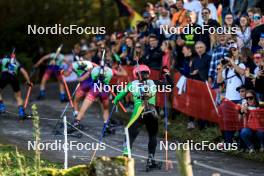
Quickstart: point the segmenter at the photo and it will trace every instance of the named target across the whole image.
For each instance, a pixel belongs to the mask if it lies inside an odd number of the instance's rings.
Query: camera
[[[227,65],[229,62],[229,60],[225,58],[226,59],[222,59],[221,62],[222,65]]]

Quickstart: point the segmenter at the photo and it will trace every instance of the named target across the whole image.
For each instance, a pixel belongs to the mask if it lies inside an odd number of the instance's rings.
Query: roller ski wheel
[[[146,172],[149,172],[153,170],[161,170],[162,168],[162,163],[158,162],[160,163],[156,163],[151,165],[147,165],[146,168]]]

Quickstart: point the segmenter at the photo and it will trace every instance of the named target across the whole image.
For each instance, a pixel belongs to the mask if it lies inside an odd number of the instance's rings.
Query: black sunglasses
[[[236,43],[235,42],[227,42],[227,45],[231,45]]]
[[[248,100],[254,100],[254,97],[253,96],[249,96],[244,99]]]

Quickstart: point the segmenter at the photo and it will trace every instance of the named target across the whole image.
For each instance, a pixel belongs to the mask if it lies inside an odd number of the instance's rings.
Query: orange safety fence
[[[218,113],[214,106],[214,101],[216,96],[216,92],[211,89],[212,97],[211,99],[209,91],[205,83],[197,80],[187,79],[186,84],[186,91],[179,95],[176,85],[181,75],[178,72],[173,75],[174,80],[174,84],[173,93],[167,93],[167,102],[171,94],[172,94],[172,108],[176,109],[184,114],[195,118],[209,121],[218,124],[221,130],[238,130],[244,127],[248,127],[254,130],[264,130],[264,109],[251,110],[246,119],[239,119],[239,106],[231,101],[227,100],[223,100],[220,106],[217,107]],[[128,76],[124,77],[118,76],[113,77],[111,84],[120,84],[123,82],[130,82],[134,80],[133,75],[133,67],[129,66],[124,66],[124,68],[127,72]],[[164,92],[157,92],[156,106],[160,107],[164,107]],[[159,80],[160,76],[160,72],[157,70],[151,70],[151,74],[150,79]]]

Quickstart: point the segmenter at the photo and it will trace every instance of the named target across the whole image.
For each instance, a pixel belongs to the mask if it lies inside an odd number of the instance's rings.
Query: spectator
[[[188,24],[186,16],[187,10],[183,8],[183,0],[179,0],[176,2],[176,6],[178,10],[177,12],[173,14],[172,21],[172,26],[179,27],[183,27],[187,25]]]
[[[236,19],[237,19],[242,15],[246,13],[247,5],[248,5],[247,0],[231,0],[230,3],[230,10],[232,14],[235,18]]]
[[[240,95],[240,99],[238,103],[238,104],[243,105],[246,101],[245,97],[246,95],[246,87],[243,85],[242,85],[237,88],[236,89],[237,93],[238,91]]]
[[[203,25],[204,20],[202,16],[204,15],[202,13],[204,8],[210,9],[209,10],[211,17],[210,15],[210,19],[217,20],[217,10],[214,4],[212,3],[208,3],[208,0],[200,0],[200,6],[196,8],[200,9],[199,10],[198,15],[198,22],[196,22],[200,25]]]
[[[256,26],[252,31],[251,33],[252,45],[252,51],[255,52],[256,52],[257,48],[258,48],[258,44],[261,37],[261,33],[262,35],[264,32],[264,24],[261,23],[261,14],[259,13],[255,13],[253,17],[254,21],[254,22]]]
[[[229,28],[234,27],[234,18],[232,14],[231,13],[227,13],[229,14],[226,14],[224,18],[225,18],[224,21],[224,27]]]
[[[145,27],[147,27],[146,31],[148,35],[153,33],[156,34],[156,30],[154,24],[153,26],[153,21],[155,17],[151,16],[152,15],[148,12],[144,12],[143,16],[144,20],[144,22],[145,22],[147,26]]]
[[[241,51],[241,62],[245,64],[246,68],[246,74],[245,83],[245,87],[248,89],[254,89],[254,86],[251,78],[248,76],[246,75],[252,74],[250,75],[254,75],[254,71],[256,67],[256,65],[253,60],[252,58],[253,58],[251,51],[249,48],[242,48]]]
[[[184,44],[186,45],[190,45],[190,46],[194,47],[195,43],[200,40],[200,35],[196,33],[190,32],[186,32],[181,34],[181,39],[184,40]],[[202,26],[197,25],[196,22],[196,18],[197,16],[195,12],[191,12],[187,14],[187,19],[189,31],[193,31],[195,28],[200,27]]]
[[[203,8],[202,11],[203,24],[205,29],[209,29],[211,27],[218,27],[220,26],[217,21],[210,18],[210,13],[211,13],[209,8]],[[211,37],[209,32],[207,31],[209,30],[205,30],[204,34],[202,35],[201,36],[201,41],[205,43],[207,51],[210,51],[211,47]]]
[[[254,25],[253,17],[254,15],[254,8],[248,8],[247,11],[247,16],[249,17],[250,21],[250,27],[252,30],[255,26]]]
[[[254,59],[257,66],[254,71],[255,77],[256,77],[255,82],[255,89],[258,96],[258,99],[263,102],[264,100],[264,59],[263,54],[258,53],[254,55]]]
[[[261,32],[260,38],[258,44],[254,49],[253,47],[253,52],[255,53],[259,51],[263,51],[264,49],[264,30],[262,34]]]
[[[193,60],[193,52],[191,47],[187,45],[184,45],[182,49],[183,57],[184,55],[182,65],[179,66],[178,69],[180,73],[189,78],[190,78],[191,69]]]
[[[144,49],[140,43],[138,41],[135,46],[134,57],[133,61],[131,65],[135,65],[137,64],[137,60],[140,65],[143,61],[144,59],[143,55],[144,57]]]
[[[208,73],[210,65],[211,58],[206,52],[206,47],[204,43],[200,41],[198,41],[195,45],[195,50],[197,54],[197,57],[194,58],[193,63],[191,69],[191,74],[192,78],[198,80],[203,81],[207,81],[208,79]]]
[[[243,128],[240,133],[240,135],[243,141],[246,145],[249,150],[249,152],[250,154],[255,152],[255,149],[256,147],[253,141],[255,136],[257,137],[260,148],[259,147],[260,152],[264,152],[264,132],[259,130],[255,131],[249,128]],[[248,111],[251,110],[258,109],[259,103],[257,99],[256,93],[252,90],[248,90],[246,93],[246,97],[247,103],[243,105],[242,106],[240,112],[242,118],[247,118],[245,117],[248,116],[250,112]],[[245,120],[247,119],[243,119]]]
[[[161,66],[162,51],[161,50],[158,44],[158,40],[156,35],[152,34],[149,37],[149,46],[147,46],[145,52],[144,59],[143,63],[153,69],[155,69],[160,70]]]
[[[243,85],[245,80],[244,73],[245,75],[245,64],[241,63],[238,49],[237,44],[232,44],[229,48],[230,55],[229,59],[228,57],[221,61],[217,77],[217,83],[222,84],[220,83],[225,83],[226,92],[225,93],[225,98],[234,102],[234,103],[238,103],[240,99],[240,95],[239,94],[236,90],[239,86]]]
[[[240,19],[239,23],[239,27],[236,29],[238,29],[236,33],[238,37],[242,42],[242,47],[251,48],[251,36],[250,21],[249,17],[245,16],[241,16]]]
[[[126,65],[130,65],[133,60],[134,56],[133,57],[134,53],[134,43],[132,38],[130,37],[126,37],[125,41],[125,45],[123,45],[121,51],[122,49],[122,52],[120,56],[120,57],[122,60],[122,64]]]
[[[166,68],[170,69],[172,65],[172,51],[173,47],[171,42],[167,40],[165,41],[163,41],[161,48],[163,52],[162,61],[162,68],[166,67]]]
[[[170,16],[168,11],[163,7],[160,7],[160,12],[161,10],[160,16],[159,16],[157,21],[156,22],[156,27],[159,28],[160,28],[160,25],[166,26],[170,26],[171,22]],[[165,38],[168,39],[170,38],[171,34],[165,34]]]
[[[196,8],[200,6],[200,4],[198,0],[187,0],[184,4],[184,9],[185,9],[191,12],[199,13],[199,8]]]
[[[212,58],[210,64],[210,66],[208,76],[208,80],[209,84],[212,84],[214,88],[217,85],[215,85],[217,78],[217,65],[219,65],[221,60],[228,54],[228,49],[226,47],[227,36],[223,33],[224,34],[218,34],[217,36],[217,40],[216,45],[213,49],[212,54]]]
[[[253,17],[253,24],[252,29],[253,29],[258,25],[262,24],[263,23],[263,19],[261,10],[258,8],[254,8],[254,13],[252,19]]]

